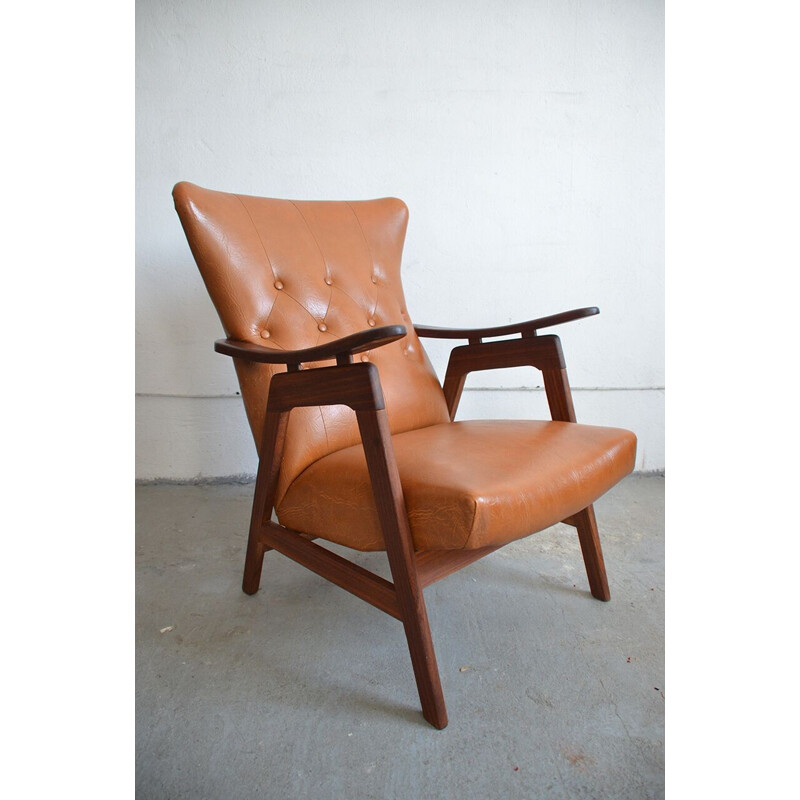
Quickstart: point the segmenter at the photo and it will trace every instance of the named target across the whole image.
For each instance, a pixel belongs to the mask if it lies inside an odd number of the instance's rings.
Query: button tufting
[[[330,277],[326,277],[325,279],[325,283],[329,286],[331,286],[333,282],[331,278]]]
[[[274,283],[274,287],[279,291],[283,289],[284,287],[283,283],[279,280]]]
[[[373,284],[377,284],[377,277],[374,275],[371,276],[371,281]]]
[[[368,362],[369,360],[369,356],[366,354],[362,354],[361,357],[361,361],[364,362]]]
[[[263,330],[260,334],[261,338],[268,339],[270,338],[270,332],[267,330]]]
[[[327,326],[324,324],[326,323],[320,323],[318,326],[318,330],[322,332],[328,331],[327,330]]]
[[[374,327],[376,324],[375,320],[372,318],[368,319],[368,321],[369,327]]]

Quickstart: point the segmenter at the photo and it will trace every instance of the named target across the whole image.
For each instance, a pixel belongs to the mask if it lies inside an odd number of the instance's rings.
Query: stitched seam
[[[479,503],[478,503],[477,499],[473,499],[473,515],[472,522],[470,528],[470,532],[466,540],[462,546],[462,549],[467,549],[470,542],[475,532],[475,525],[477,517]]]
[[[233,195],[238,199],[245,211],[251,223],[264,252],[264,254],[270,267],[274,280],[276,277],[273,266],[262,238],[249,210],[243,200],[239,195]]]
[[[339,286],[333,285],[331,288],[336,290],[340,292],[350,299],[356,308],[357,309],[362,310],[362,308],[356,299],[354,298],[347,292]]]
[[[330,454],[330,443],[328,435],[327,427],[325,423],[322,407],[318,405],[319,414],[320,412],[320,417],[325,435],[326,443],[326,449]]]
[[[265,244],[249,210],[246,205],[242,197],[235,193],[235,196],[239,201],[248,217],[260,243],[268,264],[273,276],[273,280],[277,279],[272,263],[267,251]],[[263,327],[267,328],[273,311],[278,302],[276,297],[266,318],[263,323]]]
[[[371,317],[374,318],[378,305],[378,299],[380,290],[380,286],[377,284],[375,284],[376,288],[376,292],[375,301],[373,308],[371,312]]]
[[[357,223],[368,252],[370,261],[370,271],[374,272],[375,260],[372,251],[359,218],[355,210],[349,201],[345,202],[353,214]],[[376,291],[375,304],[371,312],[371,317],[374,317],[378,302],[378,297],[380,289],[379,285],[375,283]]]
[[[299,208],[294,201],[289,201],[294,207],[300,216],[315,243],[324,264],[326,278],[332,281],[327,260],[317,239],[310,225],[300,209]],[[326,318],[331,306],[332,296],[332,289],[331,289],[327,308],[322,318],[322,322]]]
[[[287,298],[294,302],[310,316],[311,316],[314,321],[319,322],[316,318],[302,303],[287,292],[281,293]]]
[[[298,300],[287,293],[283,292],[281,294],[298,305],[316,321],[313,316]],[[264,328],[268,328],[268,324],[274,309],[275,309],[279,298],[277,296],[264,323]],[[271,338],[271,346],[274,346],[284,351],[286,348],[278,343],[274,338]],[[319,341],[319,336],[317,342]]]

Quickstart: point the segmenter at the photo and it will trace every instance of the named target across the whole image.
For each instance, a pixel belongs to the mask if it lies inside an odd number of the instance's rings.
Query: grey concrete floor
[[[137,486],[136,781],[137,799],[354,798],[603,798],[644,800],[664,795],[664,478],[632,475],[596,504],[612,594],[610,604],[590,597],[575,531],[562,524],[511,545],[428,588],[425,595],[451,723],[439,732],[423,721],[402,628],[398,622],[274,552],[266,555],[261,590],[250,598],[239,589],[253,485]],[[356,554],[355,561],[388,577],[384,554]]]

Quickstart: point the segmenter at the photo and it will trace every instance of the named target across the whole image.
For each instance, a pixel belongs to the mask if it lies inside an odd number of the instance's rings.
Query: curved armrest
[[[549,327],[586,317],[598,314],[600,309],[596,307],[586,307],[535,319],[501,326],[483,328],[461,329],[414,325],[417,336],[431,338],[479,340],[485,337],[493,337],[514,334],[520,334],[524,336],[533,336],[538,329]]]
[[[214,348],[216,352],[254,362],[276,364],[284,364],[296,367],[303,363],[336,359],[338,363],[347,363],[352,355],[386,345],[406,336],[406,327],[399,325],[392,325],[366,329],[318,346],[297,350],[281,350],[248,342],[223,339],[215,341]]]

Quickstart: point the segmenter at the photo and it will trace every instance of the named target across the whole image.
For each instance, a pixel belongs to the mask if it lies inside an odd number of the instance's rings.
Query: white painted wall
[[[637,470],[664,469],[664,199],[663,4],[660,0],[428,0],[424,2],[289,0],[138,0],[137,10],[137,478],[195,479],[255,473],[255,456],[230,360],[211,351],[222,332],[174,213],[170,192],[176,181],[187,180],[216,189],[297,199],[360,199],[394,195],[405,199],[411,214],[404,258],[405,290],[414,321],[457,326],[500,324],[586,305],[599,305],[601,315],[553,330],[562,336],[580,421],[629,427],[640,436]],[[537,372],[512,370],[471,377],[459,417],[527,416],[545,409]],[[428,350],[441,376],[446,364],[446,347],[431,341]]]

